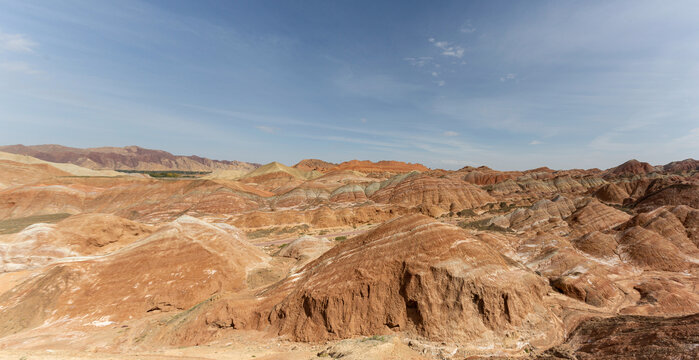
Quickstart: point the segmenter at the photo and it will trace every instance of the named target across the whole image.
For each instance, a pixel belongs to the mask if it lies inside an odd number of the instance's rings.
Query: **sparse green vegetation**
[[[204,300],[190,308],[180,313],[174,315],[173,317],[166,321],[166,324],[172,324],[176,321],[181,319],[183,322],[187,316],[197,309],[201,307],[205,304],[214,300],[218,298],[219,296],[218,294],[214,294],[214,295]],[[145,334],[143,336],[145,339]]]
[[[334,240],[339,241],[344,241],[348,238],[345,236],[339,236],[334,238],[336,239]]]
[[[622,205],[616,204],[608,204],[619,210],[626,212],[627,214],[634,215],[634,214],[631,208]]]
[[[58,213],[56,214],[40,215],[21,218],[10,219],[4,220],[0,220],[0,235],[16,233],[21,231],[31,225],[38,223],[56,223],[72,215],[71,214],[65,213]]]
[[[288,243],[286,243],[279,245],[279,248],[282,249],[288,246]]]
[[[373,335],[373,336],[365,338],[361,340],[362,342],[367,341],[377,341],[384,342],[386,341],[386,337],[382,335]]]
[[[132,170],[115,170],[123,173],[132,173],[145,174],[151,177],[156,178],[195,178],[212,173],[209,171],[182,171],[178,170],[156,171]]]
[[[306,224],[290,227],[273,227],[251,231],[246,234],[249,239],[255,239],[267,237],[273,235],[278,235],[298,233],[307,233],[310,227]]]
[[[457,224],[461,227],[467,229],[473,229],[483,231],[493,231],[506,233],[507,232],[514,232],[510,229],[506,228],[493,224],[489,224],[490,218],[469,222],[463,221]]]
[[[147,174],[150,175],[148,176],[155,178],[179,178],[183,176],[179,174],[172,172],[152,172]]]
[[[465,209],[458,212],[457,215],[461,217],[467,217],[476,216],[476,213],[471,209]]]

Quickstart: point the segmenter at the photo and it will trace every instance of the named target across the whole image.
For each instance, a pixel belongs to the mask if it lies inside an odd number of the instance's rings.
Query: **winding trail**
[[[317,237],[323,237],[331,239],[331,240],[339,236],[344,236],[351,237],[365,233],[371,229],[369,228],[363,229],[358,230],[354,229],[349,231],[345,231],[333,233],[322,235],[317,235]],[[293,237],[289,237],[281,239],[273,240],[264,242],[254,243],[253,245],[257,246],[261,246],[279,245],[289,243],[299,238],[299,236],[295,236]]]

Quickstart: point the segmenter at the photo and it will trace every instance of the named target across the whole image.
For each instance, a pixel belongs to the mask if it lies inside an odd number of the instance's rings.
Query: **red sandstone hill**
[[[164,151],[147,149],[136,146],[118,147],[106,147],[82,149],[50,144],[29,146],[19,145],[0,146],[0,151],[31,156],[42,160],[60,163],[70,163],[92,169],[134,170],[153,171],[169,170],[184,171],[210,171],[218,169],[235,170],[246,170],[250,171],[258,167],[258,164],[236,161],[213,160],[197,156],[178,156]]]
[[[418,335],[425,338],[481,346],[493,341],[505,345],[507,336],[516,333],[519,339],[542,347],[559,341],[560,323],[549,304],[548,282],[533,272],[518,265],[489,246],[456,226],[444,224],[421,215],[410,215],[386,223],[366,234],[355,238],[333,248],[264,293],[264,297],[252,303],[235,299],[215,305],[207,315],[198,319],[217,326],[231,326],[237,329],[256,328],[269,330],[296,340],[319,341],[363,335],[389,334],[398,331]],[[517,347],[514,342],[503,347],[512,350]]]
[[[397,161],[382,161],[374,162],[367,160],[359,161],[361,160],[351,160],[340,164],[335,167],[334,170],[352,170],[367,173],[374,173],[378,172],[381,173],[385,172],[394,173],[406,173],[412,171],[427,171],[430,169],[419,163],[408,163]]]
[[[641,162],[635,159],[632,159],[616,167],[607,170],[605,176],[606,177],[611,177],[624,176],[644,174],[655,171],[655,167],[645,162]]]
[[[333,163],[328,162],[318,159],[304,159],[291,167],[304,171],[308,172],[313,171],[326,172],[336,167],[338,165]]]
[[[680,161],[674,161],[667,164],[663,166],[663,170],[669,172],[678,172],[691,171],[695,170],[699,171],[699,160],[695,160],[691,158]]]

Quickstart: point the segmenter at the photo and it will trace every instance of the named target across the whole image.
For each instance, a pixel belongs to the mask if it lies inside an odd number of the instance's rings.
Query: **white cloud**
[[[422,67],[432,62],[433,58],[431,57],[407,57],[403,59],[408,62],[412,65],[418,67]]]
[[[441,81],[437,81],[436,84],[441,87],[445,85],[446,84],[444,80],[439,80]]]
[[[17,52],[33,52],[37,44],[26,36],[22,34],[11,34],[0,32],[0,48],[8,51]]]
[[[437,72],[432,72],[432,76],[437,77],[439,76],[439,73]]]
[[[542,142],[537,140],[534,140],[530,142],[529,145],[538,145],[542,144]]]
[[[256,126],[257,129],[267,133],[275,133],[278,129],[273,127],[267,126]]]
[[[31,67],[29,64],[22,62],[2,62],[0,65],[0,69],[11,72],[22,73],[32,75],[38,74],[39,72]]]
[[[510,73],[507,74],[500,77],[500,81],[503,82],[511,81],[516,79],[516,74]]]
[[[462,58],[464,54],[465,50],[462,46],[452,44],[446,41],[436,41],[433,37],[428,40],[438,48],[442,50],[442,55],[446,56],[450,56],[458,58]]]
[[[461,26],[460,31],[460,32],[468,34],[474,33],[476,30],[476,29],[471,23],[471,21],[467,21],[464,25]]]
[[[442,134],[445,136],[450,137],[458,136],[459,134],[457,132],[453,131],[446,131]]]
[[[367,123],[367,119],[366,118],[362,118],[359,120],[363,123]]]

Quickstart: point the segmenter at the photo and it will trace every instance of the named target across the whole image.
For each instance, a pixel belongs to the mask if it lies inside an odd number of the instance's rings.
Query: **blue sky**
[[[139,145],[185,155],[194,154],[218,159],[294,163],[306,157],[338,162],[353,159],[391,159],[423,163],[430,167],[456,169],[466,165],[486,165],[498,169],[611,167],[633,157],[656,165],[699,155],[699,2],[693,1],[305,1],[0,1],[0,144],[32,144],[55,143],[80,147]]]

